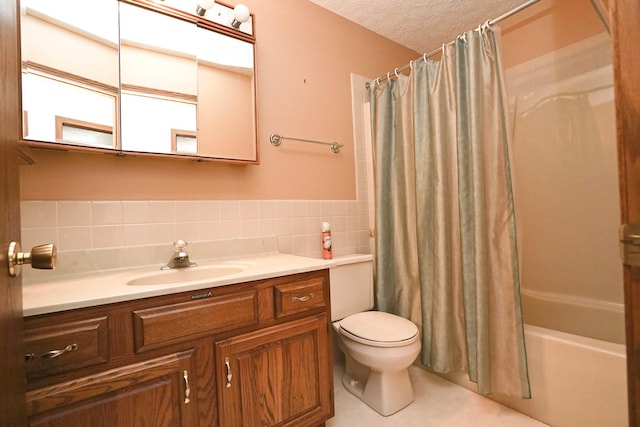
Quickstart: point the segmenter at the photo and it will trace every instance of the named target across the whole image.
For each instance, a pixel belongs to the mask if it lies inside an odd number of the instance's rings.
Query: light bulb
[[[199,0],[198,4],[196,6],[196,13],[200,16],[204,16],[206,12],[208,9],[212,8],[216,1],[212,0]]]
[[[239,29],[240,25],[248,20],[250,16],[250,12],[247,6],[243,4],[238,4],[234,9],[234,19],[231,25],[234,29]]]

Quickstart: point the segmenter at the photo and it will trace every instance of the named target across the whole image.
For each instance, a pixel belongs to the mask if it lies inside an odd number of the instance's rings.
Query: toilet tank
[[[330,279],[331,307],[332,321],[340,320],[347,316],[372,309],[374,304],[373,283],[373,259],[372,255],[349,255],[334,258],[335,266],[330,268]]]

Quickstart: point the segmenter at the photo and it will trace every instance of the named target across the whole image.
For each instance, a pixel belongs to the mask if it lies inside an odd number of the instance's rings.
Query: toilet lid
[[[401,344],[405,344],[409,341],[413,341],[417,336],[418,332],[417,326],[412,322],[399,316],[383,312],[369,311],[359,313],[346,317],[340,321],[340,329],[355,337],[368,341],[373,342],[390,344],[394,343]]]

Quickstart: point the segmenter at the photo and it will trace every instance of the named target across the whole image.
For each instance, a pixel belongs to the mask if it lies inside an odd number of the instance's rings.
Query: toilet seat
[[[339,322],[340,332],[354,341],[364,344],[376,347],[396,347],[408,345],[414,342],[418,339],[418,327],[412,322],[399,316],[389,313],[373,311],[369,311],[354,314],[343,319]]]

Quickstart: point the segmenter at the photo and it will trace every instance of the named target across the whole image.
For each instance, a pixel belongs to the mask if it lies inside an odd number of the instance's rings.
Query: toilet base
[[[377,412],[384,416],[389,416],[401,410],[414,401],[414,395],[407,368],[404,370],[380,373],[370,369],[367,377],[359,377],[348,372],[343,375],[342,382],[345,389],[368,405]]]

